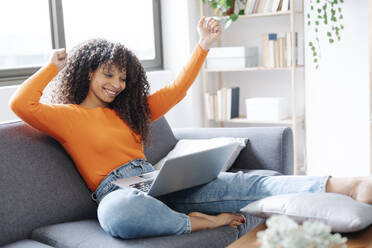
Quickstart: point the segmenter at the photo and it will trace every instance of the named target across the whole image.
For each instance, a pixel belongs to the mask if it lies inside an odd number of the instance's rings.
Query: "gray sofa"
[[[225,247],[264,220],[251,216],[246,216],[247,222],[236,229],[229,226],[182,235],[164,236],[130,240],[124,240],[112,237],[104,232],[99,225],[96,216],[97,205],[90,197],[90,193],[75,167],[70,157],[56,140],[20,121],[0,124],[0,246],[15,248],[24,247],[30,248],[37,247],[77,247],[82,248],[107,247],[122,248],[145,247]],[[242,151],[232,167],[231,171],[243,170],[247,173],[255,173],[269,175],[292,174],[293,154],[291,129],[283,127],[239,128],[201,128],[171,129],[164,117],[153,123],[152,144],[144,148],[148,161],[154,164],[169,152],[175,145],[178,139],[187,138],[192,139],[224,136],[237,137],[249,137],[248,146]]]

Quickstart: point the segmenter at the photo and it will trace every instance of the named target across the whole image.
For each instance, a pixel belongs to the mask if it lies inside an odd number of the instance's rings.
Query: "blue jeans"
[[[152,197],[136,189],[128,188],[121,188],[111,183],[115,179],[139,175],[143,173],[154,171],[153,166],[144,159],[135,159],[116,169],[106,176],[92,195],[93,199],[99,203],[97,213],[99,222],[104,231],[115,237],[126,239],[154,236],[190,233],[191,229],[190,219],[187,214],[194,211],[210,214],[215,214],[225,212],[237,212],[247,204],[265,197],[281,194],[304,192],[325,192],[328,176],[271,176],[249,175],[242,172],[221,172],[217,178],[209,183],[159,197]]]

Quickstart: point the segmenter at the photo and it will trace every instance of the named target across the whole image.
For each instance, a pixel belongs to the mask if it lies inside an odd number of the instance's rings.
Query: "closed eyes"
[[[105,76],[109,78],[113,77],[113,75],[112,74],[104,73]],[[125,82],[126,80],[126,78],[120,78],[121,81]]]

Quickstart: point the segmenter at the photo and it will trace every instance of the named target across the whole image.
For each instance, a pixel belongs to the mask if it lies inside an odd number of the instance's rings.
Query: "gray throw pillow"
[[[267,218],[273,215],[285,215],[291,218],[295,221],[301,224],[305,221],[319,221],[330,226],[333,232],[354,232],[365,228],[372,223],[372,205],[360,202],[359,202],[348,196],[334,193],[296,193],[294,194],[285,194],[268,197],[251,203],[241,209],[242,212],[260,217]]]

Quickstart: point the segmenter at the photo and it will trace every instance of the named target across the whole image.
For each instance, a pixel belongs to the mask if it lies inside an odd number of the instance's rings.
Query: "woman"
[[[331,192],[349,195],[357,200],[372,204],[372,178],[345,178],[298,176],[269,176],[247,175],[241,172],[235,173],[224,172],[219,175],[217,179],[207,184],[156,198],[146,195],[139,190],[119,188],[110,182],[115,180],[153,171],[152,165],[146,161],[142,144],[149,144],[150,125],[183,99],[196,77],[204,61],[213,42],[221,36],[221,27],[213,18],[206,21],[203,16],[198,24],[199,41],[188,62],[177,76],[175,81],[149,96],[149,87],[144,70],[136,56],[121,44],[99,39],[86,41],[76,47],[67,55],[65,51],[55,51],[48,64],[24,82],[12,97],[9,104],[12,110],[28,124],[44,132],[58,140],[72,158],[79,171],[92,193],[92,197],[98,204],[98,219],[102,228],[111,235],[125,239],[161,235],[182,234],[227,225],[236,228],[245,221],[243,216],[235,213],[248,203],[270,195],[303,192]],[[58,73],[56,80],[57,85],[52,95],[54,104],[41,104],[40,98],[44,89]]]

